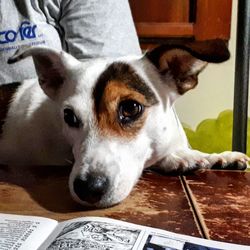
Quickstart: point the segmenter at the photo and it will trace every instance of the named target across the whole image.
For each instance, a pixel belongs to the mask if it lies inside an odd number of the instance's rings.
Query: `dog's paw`
[[[165,157],[160,161],[155,164],[155,167],[159,168],[163,171],[167,173],[185,173],[190,171],[194,171],[199,169],[210,168],[211,165],[209,161],[206,159],[205,154],[195,150],[181,150],[170,154]]]
[[[170,154],[166,156],[160,161],[153,166],[159,168],[163,171],[167,173],[184,173],[201,169],[217,169],[244,170],[249,166],[248,163],[250,159],[247,155],[237,152],[231,152],[227,151],[219,154],[208,154],[195,150],[187,149],[189,150],[181,150]]]
[[[247,168],[249,166],[248,163],[250,160],[250,158],[246,155],[242,153],[238,152],[233,152],[228,151],[218,154],[212,154],[207,156],[207,160],[209,161],[211,166],[209,167],[212,169],[220,169],[243,170]]]

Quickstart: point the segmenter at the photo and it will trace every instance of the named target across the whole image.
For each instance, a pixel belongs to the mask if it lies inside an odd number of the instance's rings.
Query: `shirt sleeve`
[[[132,54],[139,55],[141,52],[130,9],[129,4],[127,0],[107,0],[103,1],[97,0],[61,0],[61,14],[59,20],[59,25],[62,39],[62,45],[65,50],[77,58],[80,59],[104,56],[122,56]]]

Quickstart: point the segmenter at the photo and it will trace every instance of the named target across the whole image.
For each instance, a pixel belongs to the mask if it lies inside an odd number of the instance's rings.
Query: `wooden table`
[[[128,198],[118,205],[110,208],[97,210],[95,209],[90,210],[79,205],[72,200],[68,188],[68,176],[71,170],[66,167],[56,167],[52,166],[44,167],[35,167],[19,168],[0,166],[0,213],[7,213],[43,216],[60,220],[69,219],[80,216],[104,216],[131,222],[160,228],[179,233],[218,240],[250,245],[250,173],[233,171],[203,171],[183,177],[175,176],[164,176],[158,173],[146,171]]]

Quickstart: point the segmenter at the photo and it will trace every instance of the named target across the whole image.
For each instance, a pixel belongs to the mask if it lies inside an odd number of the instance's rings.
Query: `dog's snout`
[[[74,191],[79,198],[83,201],[93,204],[101,200],[102,196],[106,193],[107,190],[109,185],[109,181],[107,177],[103,175],[99,174],[88,174],[86,178],[76,177],[73,184],[74,190]]]

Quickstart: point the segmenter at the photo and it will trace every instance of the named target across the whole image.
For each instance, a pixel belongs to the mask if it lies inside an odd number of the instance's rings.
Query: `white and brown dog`
[[[64,165],[70,161],[74,162],[69,181],[70,190],[74,199],[83,204],[104,207],[118,203],[127,197],[142,173],[143,169],[154,165],[166,172],[177,171],[183,172],[199,168],[210,168],[218,164],[223,168],[234,166],[237,170],[247,168],[249,158],[245,155],[237,152],[226,152],[219,154],[208,154],[193,150],[189,146],[186,136],[174,110],[173,105],[176,99],[197,85],[197,76],[209,62],[218,63],[229,59],[229,53],[224,43],[218,39],[213,41],[197,42],[182,44],[172,44],[161,46],[140,57],[131,56],[120,58],[103,58],[79,61],[67,53],[46,48],[31,48],[17,52],[8,62],[13,63],[32,55],[37,72],[38,79],[24,81],[17,89],[12,99],[5,121],[0,141],[0,160],[1,164]]]

